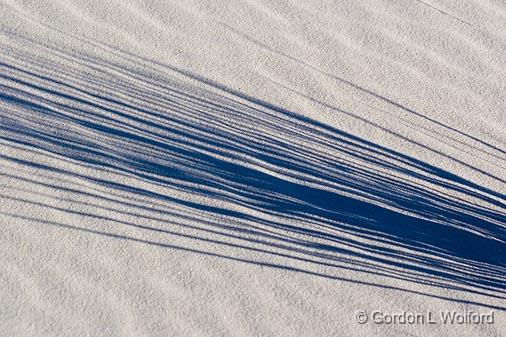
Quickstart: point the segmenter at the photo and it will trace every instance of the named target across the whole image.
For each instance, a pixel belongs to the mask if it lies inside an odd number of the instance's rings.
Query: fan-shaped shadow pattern
[[[328,267],[343,268],[385,277],[477,293],[503,299],[506,288],[506,261],[504,195],[482,187],[439,168],[275,106],[230,90],[198,77],[192,78],[218,90],[207,90],[175,80],[148,79],[133,70],[99,60],[92,61],[55,52],[54,61],[42,61],[28,56],[7,58],[1,63],[0,84],[0,136],[3,148],[21,149],[76,163],[84,167],[107,170],[125,177],[126,181],[116,181],[50,164],[26,160],[4,152],[1,160],[60,174],[110,188],[112,197],[116,191],[152,200],[152,208],[130,201],[121,202],[132,210],[123,213],[139,218],[135,223],[87,213],[98,220],[168,235],[181,236],[232,247]],[[95,208],[107,209],[120,201],[72,188],[40,182],[6,170],[1,175],[26,183],[41,184],[96,198]],[[79,212],[52,205],[42,205],[34,191],[34,198],[21,200],[12,193],[3,197],[67,212]],[[242,260],[232,256],[132,238],[136,241]],[[160,193],[144,186],[141,182],[172,189],[173,194]],[[68,227],[113,237],[119,235],[68,225]],[[143,218],[161,222],[160,228],[142,225]],[[174,213],[160,205],[181,205]],[[182,192],[194,197],[180,198]],[[31,216],[5,213],[22,218]],[[44,219],[38,219],[41,223],[52,224]],[[164,222],[168,215],[173,223]]]

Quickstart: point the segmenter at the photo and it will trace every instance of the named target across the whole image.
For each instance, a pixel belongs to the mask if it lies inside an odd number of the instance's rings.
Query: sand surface
[[[266,1],[1,0],[0,15],[0,336],[506,336],[506,3],[499,0],[442,0]],[[445,314],[457,315],[467,322],[444,322]],[[417,317],[411,325],[400,318]]]

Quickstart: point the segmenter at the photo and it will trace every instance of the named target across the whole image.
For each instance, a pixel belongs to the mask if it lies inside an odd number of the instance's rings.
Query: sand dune
[[[103,1],[2,1],[0,41],[0,214],[0,336],[395,336],[411,335],[500,336],[506,334],[506,214],[505,198],[506,140],[504,111],[506,99],[506,6],[499,1],[353,1],[337,2],[262,1],[212,2]],[[436,322],[388,323],[388,317],[403,314],[433,315]],[[442,313],[493,318],[491,322],[443,322]],[[369,317],[365,325],[357,314],[363,312]]]

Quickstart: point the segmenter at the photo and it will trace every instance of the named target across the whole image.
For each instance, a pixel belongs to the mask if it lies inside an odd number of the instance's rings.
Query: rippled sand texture
[[[506,332],[506,4],[501,1],[219,1],[0,1],[0,336],[504,336]],[[494,324],[357,324],[356,311],[393,313],[494,312]]]

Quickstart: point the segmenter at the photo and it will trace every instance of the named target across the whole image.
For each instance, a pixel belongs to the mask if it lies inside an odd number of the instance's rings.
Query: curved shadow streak
[[[483,187],[440,168],[231,89],[204,78],[173,68],[174,72],[182,73],[215,89],[211,91],[169,79],[155,82],[119,66],[95,59],[94,72],[86,75],[74,73],[65,66],[52,74],[49,64],[40,65],[36,59],[26,56],[25,60],[10,60],[0,63],[0,139],[9,147],[71,161],[81,166],[113,172],[133,181],[127,184],[6,155],[0,155],[4,161],[80,179],[117,191],[180,207],[178,211],[152,210],[175,220],[164,224],[203,233],[190,238],[242,250],[252,250],[290,260],[378,275],[388,283],[388,278],[474,293],[495,298],[506,298],[506,219],[503,194]],[[102,221],[172,236],[191,236],[166,229],[159,229],[89,213],[81,213],[37,201],[37,195],[33,193],[33,200],[4,195],[6,199],[90,217]],[[136,181],[214,200],[206,202],[160,193],[135,183]],[[91,233],[169,247],[164,244],[59,224]],[[327,277],[333,277],[286,265],[277,267]],[[17,174],[2,174],[26,183],[41,184]],[[113,203],[127,205],[140,212],[140,207],[117,200]],[[98,203],[84,205],[91,209],[104,208]],[[99,82],[98,77],[111,79],[111,84]],[[103,91],[99,93],[86,87],[86,83]],[[134,211],[117,211],[122,214],[135,215]],[[123,74],[121,78],[112,76],[110,71]],[[65,79],[53,78],[57,72]],[[90,63],[83,58],[74,62]],[[87,193],[71,188],[73,193]],[[178,247],[187,251],[197,251],[190,248]],[[150,219],[163,222],[164,217]],[[102,198],[88,193],[86,197]],[[138,219],[148,219],[139,213]],[[13,192],[19,187],[9,186]],[[219,239],[208,239],[209,234]]]

